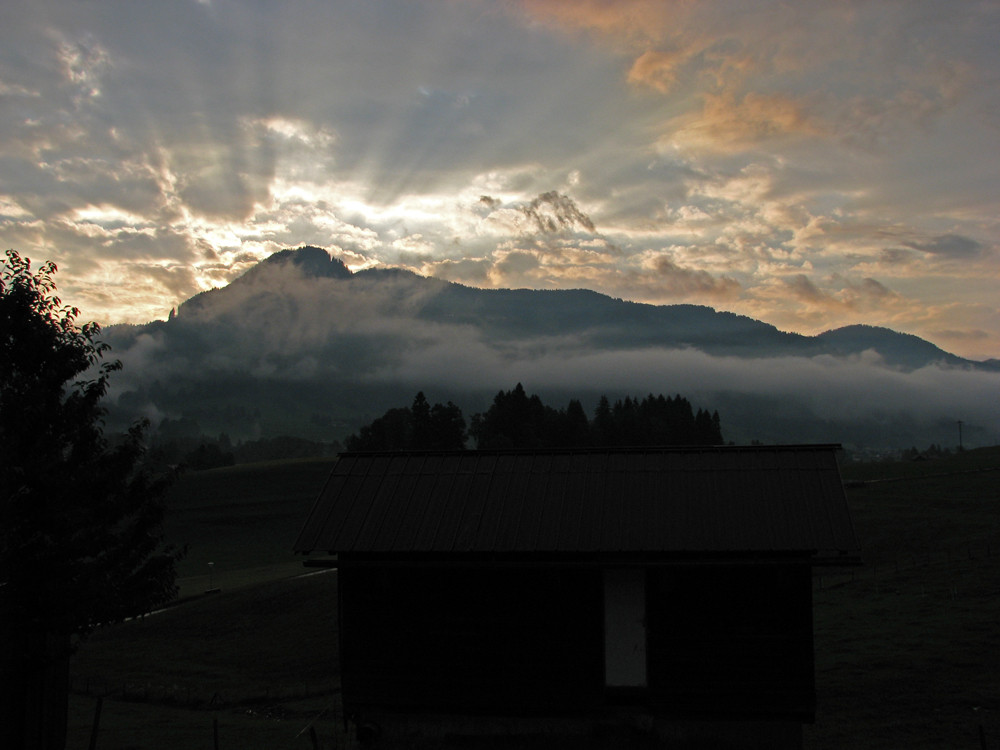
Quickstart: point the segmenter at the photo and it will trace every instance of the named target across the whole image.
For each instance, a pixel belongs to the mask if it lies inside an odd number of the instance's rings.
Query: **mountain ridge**
[[[634,338],[633,343],[699,348],[708,347],[715,353],[722,353],[727,344],[738,357],[754,346],[765,356],[787,354],[798,356],[851,356],[874,350],[891,366],[915,368],[937,363],[960,367],[999,369],[998,360],[975,361],[955,355],[922,338],[885,327],[859,323],[831,329],[812,336],[785,331],[761,320],[707,306],[686,303],[662,305],[624,300],[583,288],[551,290],[479,288],[419,275],[403,268],[369,268],[354,272],[326,251],[313,245],[276,252],[254,266],[225,287],[198,294],[180,305],[178,315],[206,306],[213,297],[236,285],[267,284],[269,272],[282,267],[297,269],[306,279],[367,280],[403,279],[431,287],[438,297],[421,306],[416,315],[427,322],[443,319],[453,323],[477,324],[493,334],[517,335],[534,326],[534,331],[551,335],[596,326],[595,314],[617,316],[618,325],[668,326],[666,336],[662,328]],[[548,306],[542,319],[530,301],[542,301]],[[611,344],[614,338],[597,334],[591,339],[595,343]],[[753,333],[757,339],[744,339]]]
[[[157,419],[191,418],[209,429],[245,436],[344,437],[389,407],[409,403],[417,389],[436,392],[435,400],[453,400],[472,412],[485,409],[494,393],[524,380],[526,388],[546,391],[548,403],[563,399],[678,392],[709,409],[725,402],[729,411],[727,439],[865,443],[907,440],[906,435],[932,435],[951,419],[963,419],[974,436],[976,416],[964,405],[930,409],[943,396],[909,396],[938,388],[937,380],[975,371],[995,372],[990,364],[961,359],[920,338],[873,326],[848,326],[811,336],[788,332],[754,318],[695,304],[657,305],[621,300],[590,290],[479,289],[398,269],[371,268],[353,272],[323,249],[308,247],[274,253],[223,288],[203,292],[182,303],[170,320],[139,326],[105,328],[106,338],[126,366],[115,404]],[[915,421],[910,404],[920,402],[923,413]],[[929,419],[939,427],[915,430]],[[885,388],[885,394],[869,398],[873,388]],[[969,392],[965,385],[948,392]]]

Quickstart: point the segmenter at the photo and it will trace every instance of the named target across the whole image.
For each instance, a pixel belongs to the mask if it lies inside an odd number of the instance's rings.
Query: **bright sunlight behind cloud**
[[[917,334],[966,357],[996,357],[1000,351],[998,280],[1000,137],[1000,7],[994,3],[885,2],[796,3],[523,0],[499,3],[476,0],[344,2],[195,2],[118,4],[41,0],[0,10],[0,242],[32,257],[60,264],[63,297],[103,323],[159,319],[186,297],[230,280],[276,249],[307,244],[324,247],[355,269],[384,264],[477,286],[592,289],[619,297],[655,303],[697,302],[755,317],[806,334],[860,321]]]

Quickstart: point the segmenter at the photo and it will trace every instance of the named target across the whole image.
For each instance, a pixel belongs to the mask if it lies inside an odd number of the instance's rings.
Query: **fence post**
[[[103,696],[98,696],[95,711],[91,734],[89,744],[89,750],[96,750],[101,715],[103,703]]]

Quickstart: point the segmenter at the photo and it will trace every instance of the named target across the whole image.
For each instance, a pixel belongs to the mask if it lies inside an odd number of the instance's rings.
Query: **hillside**
[[[696,305],[649,305],[614,299],[588,290],[477,289],[393,269],[368,269],[354,274],[320,248],[304,248],[275,254],[227,286],[192,297],[166,322],[108,328],[105,336],[125,366],[112,395],[112,422],[125,425],[137,416],[194,420],[206,434],[248,439],[286,434],[326,441],[340,440],[392,406],[408,403],[419,389],[435,401],[454,401],[468,414],[483,410],[495,393],[520,382],[551,404],[579,398],[590,411],[602,393],[613,399],[655,393],[681,393],[700,408],[720,410],[730,440],[839,442],[858,447],[895,448],[952,442],[955,422],[962,419],[968,446],[1000,440],[1000,412],[993,397],[1000,380],[989,364],[965,361],[919,338],[869,326],[853,326],[811,337],[786,332],[751,318]]]

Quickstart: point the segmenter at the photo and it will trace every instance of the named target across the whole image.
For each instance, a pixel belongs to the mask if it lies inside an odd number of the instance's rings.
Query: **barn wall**
[[[563,570],[464,568],[354,567],[342,565],[340,573],[342,676],[346,711],[386,708],[428,711],[515,712],[527,713],[578,709],[600,705],[603,693],[603,659],[602,582],[600,570]]]
[[[644,574],[646,627],[646,688],[606,689],[606,574],[597,568],[379,567],[342,565],[340,574],[342,669],[345,709],[349,712],[380,710],[482,714],[534,715],[635,705],[645,712],[668,718],[766,718],[812,720],[814,709],[811,572],[804,564],[674,565],[648,569]]]
[[[811,570],[807,565],[711,566],[650,569],[647,576],[648,660],[651,699],[665,712],[683,715],[718,714],[789,716],[811,721],[815,708],[812,624]]]

